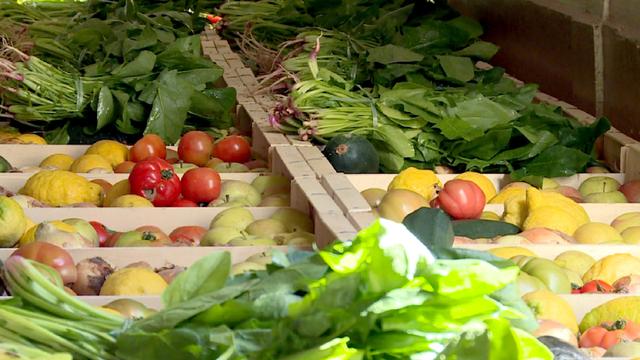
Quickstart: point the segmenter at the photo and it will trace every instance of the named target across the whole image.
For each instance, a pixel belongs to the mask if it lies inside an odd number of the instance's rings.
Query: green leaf
[[[146,50],[141,52],[135,59],[127,63],[123,64],[112,71],[112,75],[120,78],[141,76],[151,73],[155,65],[156,59],[156,54]]]
[[[369,49],[367,59],[370,62],[377,62],[385,65],[397,63],[420,62],[424,57],[424,56],[403,47],[391,44]]]
[[[414,149],[411,143],[402,130],[394,126],[386,125],[378,126],[373,133],[373,139],[380,141],[386,144],[390,150],[403,157],[410,157],[414,156]]]
[[[454,232],[451,221],[447,214],[440,209],[434,208],[421,208],[406,216],[402,223],[429,249],[440,248],[452,248],[454,239]]]
[[[515,266],[500,269],[484,261],[475,259],[462,259],[458,260],[438,260],[428,268],[425,277],[437,294],[454,299],[466,299],[489,294],[515,281],[520,270]]]
[[[448,24],[452,25],[459,29],[464,30],[468,34],[469,38],[477,38],[483,34],[483,29],[481,24],[477,21],[468,17],[462,16],[457,17],[449,21],[448,20]]]
[[[578,150],[559,145],[555,145],[548,148],[522,167],[515,171],[511,175],[512,179],[518,180],[527,176],[560,177],[564,177],[572,175],[584,170],[591,158],[590,156]]]
[[[363,360],[363,352],[348,347],[349,338],[336,338],[328,342],[317,347],[281,358],[281,360]]]
[[[229,252],[215,252],[198,260],[185,271],[179,274],[162,294],[162,299],[165,307],[173,306],[201,295],[216,291],[223,287],[230,273],[231,260]]]
[[[475,68],[473,63],[470,58],[466,57],[455,56],[447,55],[441,55],[437,57],[441,66],[445,73],[447,77],[457,80],[461,82],[467,82],[473,79],[475,75]]]
[[[215,67],[216,68],[195,69],[184,71],[178,72],[178,77],[182,80],[191,84],[196,90],[201,91],[205,90],[205,85],[209,83],[213,83],[221,77],[223,72],[221,68]]]
[[[175,144],[182,134],[182,130],[190,107],[190,100],[193,90],[189,83],[179,79],[176,70],[163,72],[158,79],[159,82],[157,91],[144,133],[153,133],[159,135],[168,144]]]
[[[57,145],[65,145],[69,143],[70,137],[68,131],[69,121],[62,126],[50,131],[46,132],[44,137],[48,144]]]
[[[499,51],[499,47],[489,42],[481,41],[477,41],[465,48],[452,53],[457,56],[476,57],[485,60],[489,60]]]
[[[158,36],[154,30],[151,26],[146,26],[143,30],[139,36],[134,39],[128,38],[128,37],[124,39],[122,46],[123,55],[126,56],[131,52],[135,50],[140,50],[148,48],[153,46],[157,44],[158,40]]]
[[[96,130],[99,130],[113,121],[115,113],[113,97],[109,87],[106,86],[102,86],[99,95],[98,103],[96,113],[97,111],[97,119]]]

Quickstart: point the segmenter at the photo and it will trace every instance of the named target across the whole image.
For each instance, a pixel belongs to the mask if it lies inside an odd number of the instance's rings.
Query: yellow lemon
[[[0,196],[0,247],[13,247],[19,240],[24,233],[27,224],[27,220],[23,208],[14,200],[5,196]]]
[[[39,165],[40,168],[47,169],[70,170],[71,166],[74,161],[73,157],[65,154],[52,154],[44,159]]]
[[[492,181],[485,175],[475,172],[468,171],[456,176],[456,179],[467,180],[473,182],[484,192],[485,198],[487,202],[491,199],[496,195],[496,188]]]
[[[569,235],[572,235],[580,225],[573,215],[560,208],[551,206],[546,206],[534,210],[528,215],[523,224],[522,229],[526,230],[543,227],[562,232]]]
[[[539,207],[544,207],[551,206],[561,208],[575,217],[579,225],[580,226],[589,222],[591,222],[589,216],[582,206],[571,199],[557,192],[549,191],[542,191],[534,187],[526,188],[527,202],[529,212]]]
[[[124,179],[117,182],[106,192],[103,204],[104,207],[110,207],[112,202],[118,198],[124,195],[128,195],[130,192],[130,185],[128,179]]]
[[[616,243],[623,243],[624,241],[622,236],[614,228],[607,224],[595,222],[589,222],[579,227],[573,235],[577,242],[581,244],[593,244]]]
[[[112,168],[118,165],[123,162],[128,160],[128,156],[129,152],[128,148],[123,144],[116,141],[110,140],[100,140],[92,145],[88,148],[85,154],[89,155],[93,154],[102,156],[104,158],[110,163]]]
[[[101,186],[91,182],[85,178],[77,174],[71,172],[60,170],[42,170],[29,178],[19,193],[25,195],[30,196],[40,201],[53,206],[66,206],[79,203],[90,203],[98,206],[102,203],[103,190]]]
[[[487,202],[490,204],[503,204],[509,199],[516,196],[521,196],[526,194],[526,188],[518,187],[508,187],[510,188],[503,189]]]
[[[504,221],[510,223],[519,227],[522,227],[523,224],[528,215],[528,209],[525,191],[520,193],[514,193],[514,195],[506,199],[504,203],[504,211],[502,219]]]
[[[92,154],[84,155],[75,160],[72,164],[70,170],[75,173],[88,173],[97,169],[105,170],[103,171],[113,173],[113,169],[109,161],[100,155]]]
[[[159,275],[153,271],[146,268],[137,267],[131,268],[124,268],[117,271],[107,277],[100,291],[100,295],[105,296],[129,296],[152,295],[161,295],[167,286],[166,281]]]
[[[526,304],[532,309],[538,320],[554,320],[568,327],[574,334],[578,332],[578,324],[576,316],[570,304],[564,299],[548,290],[544,289],[527,293],[522,297]]]
[[[522,247],[516,246],[509,246],[507,247],[501,247],[489,249],[488,252],[494,255],[505,259],[509,259],[515,256],[521,255],[534,257],[537,256],[535,253],[528,249]]]
[[[35,236],[37,229],[37,225],[32,225],[27,229],[19,240],[19,246],[21,247],[35,241]]]
[[[423,196],[428,202],[436,195],[436,187],[441,187],[442,183],[437,176],[432,170],[421,170],[413,167],[409,167],[396,175],[388,186],[388,190],[399,189],[411,190]]]
[[[607,282],[608,284],[612,284],[617,280],[625,276],[632,275],[640,275],[640,259],[626,253],[608,255],[595,262],[583,275],[583,280],[585,283],[593,280],[601,280]]]
[[[108,207],[155,207],[150,201],[143,197],[136,195],[130,194],[126,194],[128,195],[123,195],[117,198],[110,203]]]
[[[21,142],[25,144],[30,144],[47,145],[47,143],[45,139],[35,134],[22,134],[16,137]]]

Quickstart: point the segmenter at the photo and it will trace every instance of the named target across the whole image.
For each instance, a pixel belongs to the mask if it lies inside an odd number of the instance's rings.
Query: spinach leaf
[[[542,174],[546,177],[564,177],[569,176],[584,170],[592,157],[578,150],[559,145],[554,145],[541,152],[538,156],[515,171],[511,173],[512,179],[517,180],[529,175],[538,175]]]
[[[473,63],[470,58],[466,57],[447,55],[441,55],[437,57],[447,77],[457,80],[461,82],[467,82],[473,79],[475,75],[475,68]]]
[[[200,295],[215,291],[223,287],[229,276],[231,261],[230,254],[226,252],[215,252],[200,259],[190,266],[190,271],[181,273],[174,279],[166,290],[162,293],[162,299],[165,307],[174,306]]]
[[[152,133],[159,135],[167,144],[174,144],[180,137],[191,103],[190,99],[193,92],[192,86],[187,82],[179,78],[176,70],[162,72],[158,79],[158,88],[148,120],[147,125],[144,131],[145,134]]]
[[[112,75],[120,78],[141,76],[151,73],[155,65],[156,59],[156,54],[146,50],[141,52],[135,59],[130,62],[121,65],[112,71]]]
[[[113,96],[108,86],[102,86],[99,95],[98,103],[96,111],[97,115],[97,119],[96,130],[99,130],[113,121],[115,113]]]
[[[484,60],[488,60],[492,58],[496,54],[499,49],[500,48],[492,43],[482,41],[477,41],[463,49],[451,53],[457,56],[474,57],[479,58]]]
[[[403,47],[391,44],[380,46],[381,47],[371,48],[368,50],[369,54],[367,58],[369,62],[375,62],[386,65],[396,63],[420,62],[424,57],[424,56]]]

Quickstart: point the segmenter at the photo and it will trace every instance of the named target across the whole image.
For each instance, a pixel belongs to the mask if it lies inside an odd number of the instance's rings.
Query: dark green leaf
[[[159,135],[167,144],[173,144],[180,138],[190,105],[190,100],[193,90],[189,83],[179,79],[177,75],[177,70],[161,73],[158,79],[159,83],[158,88],[144,133],[153,133]]]
[[[201,295],[216,291],[223,287],[230,273],[231,260],[229,252],[214,252],[202,258],[194,263],[185,271],[179,274],[162,294],[162,299],[165,307],[173,306]]]
[[[156,55],[153,53],[147,50],[143,51],[132,61],[122,65],[112,71],[112,75],[122,78],[129,77],[133,77],[145,75],[151,73],[155,65],[156,59]]]
[[[103,86],[100,91],[99,96],[98,104],[96,112],[97,114],[97,119],[96,130],[99,130],[110,123],[114,120],[115,112],[115,108],[112,94],[110,90],[107,86]]]
[[[467,82],[473,79],[475,75],[475,68],[473,63],[470,58],[458,56],[445,55],[437,56],[437,57],[447,77],[463,82]]]
[[[481,24],[477,21],[468,17],[462,16],[456,18],[449,21],[448,24],[455,26],[455,27],[465,31],[468,34],[469,38],[477,38],[483,34],[483,29]]]
[[[546,149],[535,158],[524,166],[511,174],[512,179],[518,180],[526,176],[534,175],[548,177],[564,177],[569,176],[584,170],[590,160],[590,156],[578,150],[559,145],[555,145]]]
[[[484,60],[488,60],[492,58],[496,54],[499,49],[500,48],[492,43],[482,41],[477,41],[465,48],[457,51],[453,53],[454,55],[461,56],[476,57]]]
[[[406,216],[402,223],[429,249],[440,248],[450,248],[453,246],[454,234],[450,218],[441,209],[431,208],[421,208]]]
[[[369,62],[375,62],[387,65],[388,64],[399,63],[418,62],[422,60],[424,56],[403,47],[391,44],[390,44],[379,47],[368,49],[369,54],[367,58]]]
[[[502,236],[520,233],[520,229],[515,225],[501,221],[478,219],[473,220],[454,220],[452,223],[453,231],[456,236],[464,236],[472,239],[483,238],[493,238],[497,236]]]
[[[62,126],[50,131],[46,132],[44,137],[48,144],[57,145],[65,145],[69,143],[70,137],[68,133],[68,128],[69,124],[68,122]]]

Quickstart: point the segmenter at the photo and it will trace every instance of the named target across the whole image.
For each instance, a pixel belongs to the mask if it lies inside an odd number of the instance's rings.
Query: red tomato
[[[11,256],[17,255],[32,260],[36,261],[49,266],[56,270],[60,275],[64,284],[74,283],[77,279],[77,270],[73,260],[69,253],[65,249],[49,243],[41,242],[31,242],[14,251]]]
[[[241,136],[236,135],[232,135],[224,138],[215,143],[213,147],[212,155],[226,162],[244,163],[251,160],[251,147],[248,141]]]
[[[129,157],[130,161],[134,162],[138,162],[146,159],[152,157],[157,157],[165,160],[166,154],[166,146],[163,140],[158,135],[152,134],[147,134],[137,141],[130,149],[129,153]]]
[[[191,200],[185,199],[178,199],[170,206],[173,207],[198,207],[198,204],[195,202]]]
[[[96,221],[89,221],[89,222],[93,227],[97,233],[98,234],[100,247],[106,247],[106,243],[109,238],[113,233],[113,231],[109,229],[104,225],[103,224]]]
[[[177,245],[190,246],[199,246],[201,240],[209,229],[199,226],[183,226],[175,229],[169,234],[170,239]]]
[[[181,190],[181,184],[180,179],[176,174],[173,166],[164,160],[156,157],[152,157],[136,164],[129,175],[130,190],[131,194],[138,195],[146,198],[153,203],[156,207],[170,206],[179,198]]]
[[[475,219],[480,217],[485,205],[485,197],[483,191],[475,183],[465,180],[455,179],[446,182],[443,188],[439,193],[437,198],[432,201],[432,207],[439,207],[454,219]]]
[[[213,148],[213,143],[211,137],[206,133],[202,131],[191,131],[183,135],[178,146],[178,156],[183,162],[190,163],[200,166],[205,166],[211,155]]]
[[[601,280],[593,280],[584,284],[580,289],[579,293],[611,293],[615,292],[615,288],[611,285]]]
[[[640,337],[640,325],[628,320],[618,320],[612,323],[606,323],[590,328],[581,335],[579,341],[580,347],[594,347],[596,346],[608,349],[622,341],[634,341]]]
[[[206,168],[197,168],[188,170],[182,177],[182,196],[186,199],[191,200],[197,203],[207,203],[213,201],[219,196],[221,189],[221,179],[219,174],[214,169]]]

